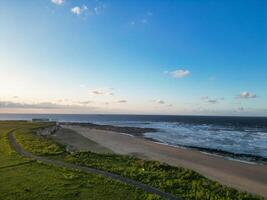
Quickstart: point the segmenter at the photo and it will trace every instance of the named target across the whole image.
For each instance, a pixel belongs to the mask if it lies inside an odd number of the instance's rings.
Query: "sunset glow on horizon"
[[[113,1],[79,0],[75,1],[65,0],[40,0],[16,1],[2,0],[0,6],[0,113],[39,113],[114,114],[118,113],[129,114],[209,115],[267,116],[267,25],[267,1],[207,1],[204,5],[196,1]]]

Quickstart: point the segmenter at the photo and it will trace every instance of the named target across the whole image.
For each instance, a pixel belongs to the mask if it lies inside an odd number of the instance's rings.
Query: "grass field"
[[[184,199],[207,199],[211,200],[250,199],[262,199],[259,197],[253,196],[249,194],[241,192],[229,187],[223,186],[216,182],[210,180],[191,170],[187,170],[182,168],[173,167],[153,161],[146,161],[127,156],[124,156],[112,154],[100,154],[89,152],[81,152],[73,154],[67,154],[62,146],[49,139],[35,135],[34,132],[19,130],[21,131],[16,131],[15,136],[19,144],[32,153],[45,156],[54,156],[58,159],[63,159],[66,161],[99,169],[115,173],[161,189],[162,190],[174,194],[178,197],[182,197]]]
[[[160,198],[124,184],[113,180],[96,175],[83,173],[76,171],[68,170],[42,164],[20,156],[11,147],[7,137],[7,133],[14,129],[19,142],[36,154],[56,157],[64,155],[64,148],[50,140],[44,138],[40,138],[33,135],[35,129],[41,127],[47,126],[48,124],[29,123],[21,122],[0,122],[0,200],[71,200],[106,199],[122,200],[127,199],[160,199]]]

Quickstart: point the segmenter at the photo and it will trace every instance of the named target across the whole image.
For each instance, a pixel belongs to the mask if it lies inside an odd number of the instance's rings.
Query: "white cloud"
[[[191,73],[190,72],[189,70],[179,69],[180,70],[176,70],[168,73],[171,75],[175,78],[182,78],[187,76]]]
[[[255,94],[253,94],[249,92],[244,91],[246,92],[242,92],[241,95],[240,93],[238,97],[244,99],[258,98],[257,97],[257,95]]]
[[[61,5],[64,4],[64,0],[51,0],[51,2],[57,5]]]
[[[72,8],[71,7],[71,12],[74,14],[79,15],[86,11],[87,9],[88,11],[88,7],[85,5],[81,6],[83,7],[76,6]]]
[[[76,6],[72,8],[71,7],[71,12],[76,15],[79,15],[84,14],[85,16],[92,15],[97,15],[101,14],[106,7],[106,5],[100,1],[95,1],[96,3],[89,9],[86,5],[80,6]]]
[[[74,6],[76,7],[71,8],[71,12],[77,15],[80,15],[81,13],[81,8],[78,6]]]

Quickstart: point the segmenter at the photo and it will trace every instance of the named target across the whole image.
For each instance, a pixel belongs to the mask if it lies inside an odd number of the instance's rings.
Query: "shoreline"
[[[62,122],[59,124],[66,125],[74,125],[100,130],[112,131],[127,135],[136,137],[140,137],[147,140],[161,144],[177,148],[183,148],[187,149],[196,150],[200,152],[213,155],[222,157],[226,159],[233,160],[238,162],[242,162],[252,164],[267,165],[267,158],[264,157],[251,154],[240,153],[236,153],[218,149],[207,148],[203,147],[192,146],[180,145],[174,145],[161,141],[155,139],[150,137],[146,137],[144,133],[153,132],[158,132],[159,130],[154,128],[150,128],[132,127],[124,126],[104,125],[92,123],[68,122]]]
[[[64,128],[70,129],[76,132],[76,133],[85,137],[112,151],[117,154],[128,155],[133,155],[145,160],[156,160],[174,166],[181,167],[193,170],[213,180],[220,182],[220,183],[234,188],[263,196],[267,199],[267,165],[254,165],[223,158],[219,156],[203,153],[197,150],[191,149],[173,147],[153,142],[141,137],[135,137],[111,131],[95,129],[82,126],[64,125]]]
[[[178,145],[173,145],[163,142],[156,140],[152,138],[147,137],[143,137],[143,138],[151,141],[156,143],[172,147],[177,148],[187,149],[192,150],[196,150],[202,153],[221,157],[226,159],[230,159],[238,162],[242,162],[246,163],[263,165],[267,165],[267,158],[250,154],[234,153],[222,150],[208,148],[192,146]]]

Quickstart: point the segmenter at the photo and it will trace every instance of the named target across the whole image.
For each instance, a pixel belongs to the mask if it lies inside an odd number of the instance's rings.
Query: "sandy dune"
[[[97,130],[84,127],[75,126],[66,126],[65,127],[73,130],[83,136],[111,150],[116,153],[123,154],[133,154],[142,158],[156,160],[167,163],[171,165],[183,167],[195,170],[205,176],[218,181],[223,184],[234,187],[241,190],[261,195],[267,198],[267,165],[256,165],[227,160],[221,157],[205,154],[195,150],[184,149],[172,147],[160,144],[141,138],[104,130]]]

